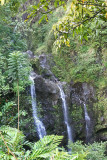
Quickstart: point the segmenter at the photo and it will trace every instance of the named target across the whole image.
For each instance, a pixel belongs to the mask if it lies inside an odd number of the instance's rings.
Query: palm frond
[[[52,153],[52,151],[53,151],[57,148],[61,141],[63,137],[61,136],[49,135],[51,136],[46,136],[42,139],[35,143],[33,148],[32,153],[29,160],[40,158],[47,158],[51,157]]]

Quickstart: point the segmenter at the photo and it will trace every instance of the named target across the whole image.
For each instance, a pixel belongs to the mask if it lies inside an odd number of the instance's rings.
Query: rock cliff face
[[[73,119],[73,121],[75,128],[74,127],[75,133],[75,139],[80,139],[85,141],[86,139],[86,122],[85,118],[84,105],[86,105],[87,109],[87,113],[90,118],[89,134],[89,138],[88,141],[90,141],[90,142],[94,140],[93,138],[94,134],[95,119],[94,114],[93,103],[95,100],[94,96],[95,92],[94,88],[90,85],[86,83],[78,83],[74,84],[71,88],[71,100],[72,108],[71,106],[72,110],[71,112]]]
[[[98,121],[98,113],[96,114],[95,108],[94,104],[98,101],[95,97],[96,93],[95,89],[92,85],[85,83],[77,83],[69,85],[66,83],[62,83],[66,97],[67,105],[68,105],[69,119],[70,125],[72,126],[73,130],[73,134],[74,140],[82,140],[86,142],[87,127],[86,118],[87,114],[89,115],[90,121],[88,127],[88,142],[92,142],[96,140],[103,140],[103,141],[107,140],[107,134],[106,136],[107,131],[107,127],[105,121],[104,122],[105,117],[100,117],[100,121]],[[50,65],[54,65],[54,64],[51,60],[51,56],[48,56],[44,54],[42,56],[36,57],[38,62],[37,61],[37,65],[33,65],[34,72],[34,78],[36,93],[37,99],[38,111],[45,126],[47,131],[47,134],[53,134],[64,135],[64,139],[63,144],[67,144],[67,135],[66,126],[64,123],[64,119],[61,100],[58,86],[57,85],[57,79],[53,74],[50,69]],[[84,106],[87,110],[87,113],[85,114]],[[100,129],[96,126],[100,125]],[[100,124],[105,124],[103,125],[102,125],[102,129]]]
[[[42,110],[41,109],[40,115],[42,115],[42,120],[46,128],[47,132],[47,134],[55,134],[62,135],[64,136],[64,140],[63,143],[66,144],[67,144],[67,131],[66,124],[64,122],[64,117],[63,113],[61,97],[60,96],[59,89],[57,85],[57,82],[54,82],[47,79],[44,79],[42,76],[38,75],[34,78],[35,84],[37,99],[37,103],[41,106]],[[63,84],[64,88],[65,86],[66,100],[67,104],[71,103],[70,102],[70,92],[69,92],[67,84]]]
[[[90,118],[89,138],[88,140],[89,142],[98,141],[106,141],[107,139],[107,125],[105,121],[106,117],[105,118],[104,113],[101,117],[99,111],[97,111],[97,107],[96,106],[97,102],[95,89],[92,85],[85,83],[77,83],[71,86],[71,103],[72,105],[71,114],[73,118],[73,123],[75,127],[74,126],[75,135],[75,139],[81,139],[85,141],[86,141],[86,125],[84,109],[84,105],[85,103],[87,107],[87,111]],[[97,117],[99,117],[100,115],[100,118]]]
[[[49,63],[51,63],[52,62],[48,62],[47,57],[46,55],[42,55],[38,57],[36,57],[38,60],[38,65],[35,65],[33,66],[34,70],[35,71],[30,74],[33,74],[35,85],[36,94],[38,107],[39,112],[41,116],[41,118],[46,128],[47,132],[47,134],[54,134],[63,135],[64,137],[63,144],[67,144],[67,131],[66,125],[64,122],[64,117],[62,107],[62,102],[58,86],[57,84],[58,82],[57,78],[54,76],[50,69]],[[70,88],[68,84],[64,82],[62,84],[65,91],[64,90],[66,97],[66,101],[70,109]]]

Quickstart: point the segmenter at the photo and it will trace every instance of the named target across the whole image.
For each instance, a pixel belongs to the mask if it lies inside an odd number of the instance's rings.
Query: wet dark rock
[[[48,79],[43,78],[41,75],[36,75],[34,80],[35,84],[36,93],[38,106],[40,105],[42,109],[40,112],[40,114],[42,118],[43,124],[45,125],[47,133],[50,134],[55,134],[62,135],[64,136],[64,140],[63,143],[66,144],[67,144],[68,139],[67,136],[67,131],[66,126],[64,122],[64,117],[62,107],[62,101],[60,96],[59,89],[57,85],[58,82],[56,81],[54,82]],[[68,83],[63,83],[64,89],[66,96],[66,100],[69,107],[70,97],[70,89],[67,84]],[[70,122],[71,124],[71,119]]]
[[[54,75],[51,71],[51,69],[50,65],[53,65],[50,59],[53,58],[49,56],[51,55],[47,55],[43,54],[39,56],[38,59],[38,65],[36,68],[35,66],[34,69],[35,71],[39,73],[37,74],[40,74],[43,78],[48,79],[55,82],[56,79]],[[38,67],[38,69],[37,71],[37,67]]]
[[[22,53],[25,55],[30,59],[34,59],[35,57],[32,51],[30,50],[26,50],[28,51]]]
[[[75,139],[77,139],[84,140],[85,142],[86,136],[86,125],[85,118],[84,107],[84,103],[87,107],[88,112],[90,119],[90,127],[89,131],[90,129],[89,138],[90,136],[89,141],[91,142],[93,138],[94,130],[95,120],[93,108],[93,103],[95,100],[94,96],[95,92],[94,88],[89,84],[85,83],[77,83],[71,86],[71,102],[72,106],[71,108],[71,112],[73,119],[73,123],[75,127],[74,129],[75,131]]]
[[[37,75],[34,80],[35,82],[36,91],[38,91],[44,93],[52,94],[56,94],[60,91],[59,90],[57,86],[54,82],[47,79],[44,79],[41,75]]]
[[[26,53],[27,53],[29,58],[34,58],[34,55],[32,51],[30,50],[26,51]]]
[[[107,125],[106,128],[103,128],[97,131],[96,134],[96,140],[100,142],[101,141],[107,141]]]
[[[40,75],[36,75],[34,80],[35,84],[36,93],[38,106],[40,105],[42,109],[42,111],[40,113],[41,116],[44,124],[45,124],[46,129],[49,134],[58,134],[59,132],[60,136],[62,134],[60,128],[59,130],[60,126],[64,125],[63,124],[63,121],[62,116],[63,112],[61,112],[60,103],[61,105],[60,101],[59,88],[57,87],[57,83],[49,80],[50,79],[45,79]],[[57,127],[56,128],[57,122],[59,127],[59,128]],[[57,111],[57,115],[56,113]],[[58,113],[59,111],[59,115]]]
[[[107,124],[105,121],[105,117],[103,116],[102,115],[99,119],[99,111],[96,111],[95,104],[97,102],[95,89],[91,84],[85,83],[77,83],[73,84],[72,82],[71,87],[71,104],[72,106],[70,112],[72,116],[74,128],[75,133],[75,137],[76,141],[77,139],[85,141],[86,137],[86,126],[84,110],[84,102],[87,108],[88,114],[90,118],[89,138],[89,142],[91,143],[95,141],[105,141],[107,138]]]
[[[48,64],[47,57],[48,56],[43,54],[39,56],[39,59],[40,65],[43,69],[44,68],[50,69],[50,66]]]
[[[33,65],[34,72],[31,73],[34,78],[36,93],[38,109],[38,114],[39,114],[42,121],[46,128],[47,134],[54,134],[63,135],[64,139],[63,144],[67,144],[67,133],[66,126],[64,123],[64,119],[62,107],[62,102],[60,96],[59,89],[57,85],[58,80],[57,79],[53,74],[51,70],[51,65],[54,65],[52,61],[52,57],[48,55],[43,54],[37,57],[37,64]],[[91,123],[90,128],[89,142],[91,143],[95,141],[105,141],[107,138],[107,128],[105,120],[105,118],[102,114],[98,121],[98,114],[100,113],[95,113],[94,103],[96,103],[97,99],[95,98],[96,94],[95,88],[90,84],[84,82],[84,83],[79,82],[75,84],[72,80],[69,86],[66,82],[62,82],[63,86],[64,92],[66,96],[66,99],[68,107],[69,117],[69,122],[73,129],[73,136],[75,140],[82,140],[86,143],[86,126],[84,110],[84,102],[86,105],[87,109],[90,119]],[[35,58],[32,53],[30,52],[29,51],[30,57],[31,57]],[[32,137],[32,131],[31,134],[27,137]]]

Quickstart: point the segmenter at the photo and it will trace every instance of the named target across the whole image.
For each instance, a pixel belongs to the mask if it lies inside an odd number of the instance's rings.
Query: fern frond
[[[5,105],[3,105],[1,112],[2,112],[2,116],[4,116],[6,112],[10,109],[15,105],[17,105],[13,102],[7,102],[9,103],[5,103]]]
[[[52,153],[52,151],[53,151],[57,148],[61,141],[63,137],[61,136],[49,135],[51,136],[46,136],[42,139],[35,143],[33,149],[32,153],[29,159],[30,160],[40,158],[40,159],[43,158],[47,158],[51,157]]]
[[[58,147],[53,153],[52,158],[51,156],[50,160],[54,160],[52,159],[57,160],[77,160],[78,156],[79,155],[74,155],[76,156],[72,155],[72,157],[69,153],[68,155],[68,152],[60,151],[59,152]]]
[[[23,147],[22,146],[24,140],[24,136],[22,132],[17,130],[17,129],[7,126],[2,126],[0,129],[0,130],[2,133],[5,139],[11,150],[15,152],[16,151],[21,151],[19,150]]]

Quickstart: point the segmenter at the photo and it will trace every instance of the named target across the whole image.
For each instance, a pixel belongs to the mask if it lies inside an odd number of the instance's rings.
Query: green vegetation
[[[0,129],[1,130],[0,133],[1,137],[0,138],[0,158],[4,159],[2,160],[8,159],[12,159],[19,160],[17,159],[25,160],[25,159],[29,160],[33,160],[33,159],[37,160],[41,159],[42,160],[47,160],[51,159],[60,160],[60,159],[65,160],[80,160],[80,156],[81,155],[76,154],[72,155],[69,155],[64,149],[58,148],[57,148],[61,141],[63,137],[59,136],[55,136],[53,135],[44,137],[43,139],[35,143],[30,143],[32,142],[25,141],[25,137],[24,137],[23,133],[18,130],[14,128],[11,128],[6,126],[2,126]],[[27,151],[22,147],[24,146],[29,146],[30,150],[27,150]],[[83,157],[81,160],[84,160],[85,156],[85,152],[84,155],[81,156]]]
[[[8,61],[9,62],[8,65],[8,71],[9,81],[10,79],[13,83],[14,89],[14,91],[15,89],[18,97],[18,131],[19,129],[19,99],[20,91],[24,89],[25,85],[28,84],[28,79],[30,72],[30,66],[28,61],[27,58],[25,58],[23,54],[19,52],[12,52],[14,53],[10,53]]]
[[[61,141],[63,137],[59,136],[55,136],[53,135],[44,137],[43,139],[35,143],[30,143],[32,142],[25,141],[25,137],[22,132],[14,128],[13,128],[6,126],[2,126],[0,129],[1,130],[0,133],[1,137],[0,138],[0,158],[4,159],[13,159],[17,160],[18,159],[25,160],[25,159],[29,160],[33,160],[33,159],[37,160],[42,159],[46,160],[53,159],[53,158],[56,160],[85,160],[85,157],[90,160],[106,160],[105,154],[106,148],[106,143],[95,143],[88,145],[82,145],[82,142],[78,142],[69,144],[69,148],[72,148],[72,155],[68,154],[65,150],[61,148],[57,148]],[[30,150],[25,151],[24,146],[29,146]]]
[[[83,145],[81,141],[77,141],[77,142],[73,144],[74,143],[69,144],[69,146],[67,147],[72,148],[72,153],[74,154],[76,153],[81,154],[86,153],[86,159],[89,160],[106,160],[107,156],[106,155],[106,143],[101,143],[103,142],[99,143],[95,142],[93,144],[85,145],[87,144]]]
[[[31,100],[28,95],[26,95],[25,90],[30,90],[26,87],[30,86],[29,76],[31,69],[31,65],[41,76],[45,71],[40,66],[39,57],[42,53],[47,55],[51,54],[52,64],[50,69],[58,80],[69,83],[73,80],[73,84],[86,82],[92,85],[95,89],[95,101],[93,102],[93,108],[95,116],[95,125],[94,132],[103,132],[104,136],[106,133],[107,111],[107,42],[107,26],[106,22],[107,18],[107,0],[101,0],[98,1],[94,0],[68,0],[70,1],[62,0],[42,0],[25,2],[27,0],[10,0],[8,1],[0,0],[1,5],[0,6],[0,159],[3,160],[86,160],[107,160],[107,155],[106,150],[107,146],[106,142],[95,143],[86,145],[81,142],[70,143],[68,147],[72,152],[68,152],[62,147],[61,141],[63,141],[63,136],[53,135],[46,136],[42,139],[36,142],[27,141],[23,133],[33,135],[34,133],[33,119],[30,115],[31,110]],[[70,114],[72,117],[72,121],[79,124],[74,128],[79,131],[83,124],[82,123],[83,113],[82,108],[74,104],[70,110]],[[53,116],[57,119],[57,123],[54,126],[54,131],[58,131],[61,119],[60,106],[54,103],[53,110]],[[28,58],[26,53],[27,49],[33,51],[35,58],[33,59]],[[38,102],[39,113],[43,112],[41,103]],[[18,130],[16,128],[18,123]],[[18,111],[17,110],[16,106],[18,106]],[[18,120],[20,115],[20,121]],[[90,113],[91,109],[89,109]],[[20,104],[20,111],[19,109]]]

